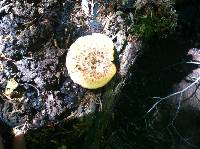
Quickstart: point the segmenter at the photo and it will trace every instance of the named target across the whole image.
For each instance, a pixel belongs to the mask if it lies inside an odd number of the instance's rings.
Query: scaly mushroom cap
[[[71,46],[67,54],[66,61],[66,65],[68,72],[69,75],[74,82],[80,85],[85,88],[91,89],[95,89],[103,86],[109,82],[116,72],[116,68],[114,64],[112,62],[114,59],[114,45],[111,39],[107,36],[103,34],[98,33],[94,33],[91,35],[89,35],[78,38]]]

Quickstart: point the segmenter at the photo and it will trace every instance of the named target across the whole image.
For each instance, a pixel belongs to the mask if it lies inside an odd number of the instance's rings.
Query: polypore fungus
[[[111,39],[107,36],[103,34],[97,33],[93,33],[92,35],[88,35],[78,38],[71,46],[67,54],[66,61],[66,65],[68,72],[69,75],[74,82],[80,85],[85,88],[91,89],[95,89],[103,86],[109,82],[116,72],[116,68],[114,64],[112,62],[114,59],[114,45]]]

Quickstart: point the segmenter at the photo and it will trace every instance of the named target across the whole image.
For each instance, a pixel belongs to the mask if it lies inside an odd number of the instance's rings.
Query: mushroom
[[[66,57],[66,65],[68,72],[69,75],[74,82],[80,85],[85,88],[92,89],[100,88],[101,87],[105,85],[109,82],[116,72],[116,68],[114,64],[112,62],[114,59],[114,44],[111,39],[107,36],[103,34],[97,33],[93,33],[92,35],[88,35],[81,37],[78,38],[70,47]]]

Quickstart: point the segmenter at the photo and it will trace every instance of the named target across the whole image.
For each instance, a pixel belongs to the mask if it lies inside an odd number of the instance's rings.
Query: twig
[[[168,125],[173,125],[176,118],[177,118],[178,114],[181,104],[182,93],[181,92],[178,103],[178,108],[177,106],[176,112],[170,124]]]
[[[195,64],[200,65],[200,62],[196,62],[192,61],[193,62],[186,62],[186,64]]]
[[[162,97],[164,98],[158,97],[152,97],[155,99],[161,99],[155,103],[147,112],[147,114],[151,112],[158,104],[167,99],[176,95],[181,94],[187,90],[200,81],[200,77],[198,77],[195,81],[182,90],[179,91],[168,95],[169,96]]]

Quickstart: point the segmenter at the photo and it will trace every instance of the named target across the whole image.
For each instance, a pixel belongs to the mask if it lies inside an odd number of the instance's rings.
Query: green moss
[[[173,3],[174,4],[172,0],[166,0],[160,1],[158,0],[158,1],[150,3],[151,2],[141,3],[136,3],[135,6],[134,21],[133,25],[132,30],[131,30],[133,34],[139,37],[149,38],[153,35],[157,34],[161,35],[165,33],[167,31],[169,32],[174,31],[175,28],[177,24],[177,16],[176,12],[173,7]]]

